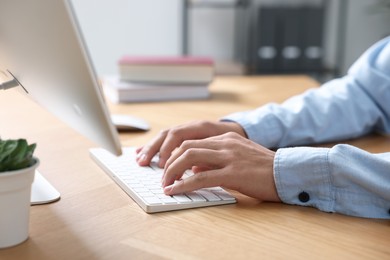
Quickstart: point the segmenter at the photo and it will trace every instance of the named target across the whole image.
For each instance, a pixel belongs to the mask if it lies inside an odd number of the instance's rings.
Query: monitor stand
[[[36,169],[34,180],[32,185],[31,198],[31,205],[47,204],[48,203],[54,202],[60,199],[60,194]]]
[[[60,194],[36,169],[34,180],[32,185],[31,194],[31,205],[47,204],[48,203],[54,202],[60,199]],[[19,86],[23,88],[23,90],[28,93],[15,77],[13,76],[11,72],[7,70],[6,72],[0,69],[0,89],[4,89],[4,90],[12,88]],[[3,77],[11,80],[4,81]]]

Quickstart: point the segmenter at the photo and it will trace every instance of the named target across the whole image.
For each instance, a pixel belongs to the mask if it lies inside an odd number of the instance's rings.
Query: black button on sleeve
[[[309,201],[310,199],[310,195],[306,192],[305,191],[301,192],[298,196],[298,199],[303,203],[305,203]]]

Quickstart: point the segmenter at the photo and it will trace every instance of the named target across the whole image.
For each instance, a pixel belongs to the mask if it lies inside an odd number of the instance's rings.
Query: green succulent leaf
[[[16,170],[26,168],[34,164],[35,162],[33,155],[35,148],[36,148],[36,144],[29,145],[25,139],[9,140],[0,140],[0,172]]]

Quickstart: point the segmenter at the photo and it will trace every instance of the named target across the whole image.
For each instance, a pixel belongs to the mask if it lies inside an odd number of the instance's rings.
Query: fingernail
[[[164,159],[161,155],[160,153],[159,156],[158,165],[160,168],[164,168],[166,164],[166,159]]]
[[[136,160],[139,161],[144,161],[146,158],[146,154],[144,153],[139,153],[138,155],[137,153]]]
[[[173,186],[175,185],[171,184],[173,185],[166,186],[164,189],[164,193],[167,194],[171,194],[172,190],[173,192]]]
[[[158,165],[160,168],[164,168],[165,166],[165,164],[166,162],[160,159],[159,160]]]
[[[161,179],[161,183],[162,187],[165,187],[166,186],[166,182],[164,177],[165,173],[164,173]]]

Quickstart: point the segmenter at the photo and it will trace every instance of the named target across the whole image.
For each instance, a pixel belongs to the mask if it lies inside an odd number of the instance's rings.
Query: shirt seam
[[[333,178],[332,178],[330,162],[329,158],[330,150],[332,149],[328,149],[326,153],[325,160],[325,173],[327,176],[328,184],[329,198],[330,200],[329,211],[334,212],[335,210],[336,194],[335,189],[333,186]]]
[[[284,186],[282,182],[280,182],[280,175],[281,177],[280,170],[280,159],[282,155],[282,153],[280,149],[279,148],[276,152],[276,156],[277,160],[276,161],[275,172],[274,179],[276,184],[277,190],[277,192],[281,200],[285,203],[284,200],[285,202],[284,196],[285,198]]]

